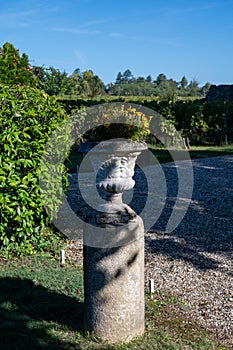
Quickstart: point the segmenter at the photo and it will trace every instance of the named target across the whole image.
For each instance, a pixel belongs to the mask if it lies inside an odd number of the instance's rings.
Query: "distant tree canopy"
[[[129,68],[123,72],[119,72],[114,83],[110,83],[106,86],[97,75],[94,74],[92,70],[87,70],[82,72],[77,67],[70,76],[64,71],[62,72],[52,67],[47,68],[42,66],[30,66],[28,56],[24,53],[20,56],[19,51],[11,44],[6,42],[0,50],[0,83],[11,85],[29,85],[44,90],[48,95],[63,96],[77,96],[83,98],[93,98],[107,94],[119,96],[158,96],[162,99],[172,100],[178,96],[182,97],[187,96],[206,96],[211,85],[210,83],[206,83],[204,86],[200,87],[197,81],[194,79],[189,82],[184,75],[179,82],[167,77],[164,73],[161,73],[153,80],[151,75],[135,77]]]
[[[203,87],[200,87],[198,83],[194,78],[190,83],[184,75],[179,82],[172,79],[168,79],[164,73],[160,73],[154,81],[150,74],[145,78],[141,76],[135,78],[132,73],[128,68],[124,73],[118,73],[114,84],[110,83],[107,87],[107,93],[111,95],[128,96],[126,95],[135,96],[158,96],[163,99],[172,99],[178,96],[205,96],[207,93],[211,85],[210,83],[206,83]]]
[[[94,75],[93,71],[89,70],[82,72],[78,69],[76,69],[72,75],[70,77],[70,81],[72,82],[73,86],[73,94],[76,94],[80,96],[93,98],[94,97],[105,94],[105,86],[104,84],[97,75]]]

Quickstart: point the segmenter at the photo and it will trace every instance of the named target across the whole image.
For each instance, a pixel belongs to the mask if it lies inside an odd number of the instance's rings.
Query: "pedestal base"
[[[141,217],[137,216],[128,222],[126,230],[125,225],[119,225],[109,224],[105,225],[104,230],[106,237],[114,237],[114,242],[128,242],[124,245],[112,247],[108,244],[109,248],[98,248],[84,245],[84,280],[85,302],[84,316],[85,318],[85,330],[93,332],[99,337],[111,343],[130,341],[131,339],[144,333],[144,302],[144,229]],[[91,242],[97,232],[95,232],[95,228],[88,225],[84,228],[84,242]]]

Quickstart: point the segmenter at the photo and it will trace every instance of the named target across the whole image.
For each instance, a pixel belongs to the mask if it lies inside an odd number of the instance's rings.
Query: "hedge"
[[[2,252],[5,256],[31,254],[39,250],[44,250],[55,238],[54,234],[49,228],[51,225],[42,203],[39,184],[40,162],[44,150],[44,146],[49,137],[58,124],[67,116],[64,110],[55,98],[50,97],[43,92],[31,87],[19,86],[12,87],[0,85],[0,118],[1,132],[0,136],[1,144],[1,153],[0,157],[1,167],[0,177],[1,185],[1,191],[0,198],[2,210],[1,214],[0,245]]]
[[[178,131],[182,134],[184,138],[189,138],[191,145],[199,145],[203,144],[214,145],[219,145],[224,143],[226,134],[229,142],[233,142],[233,102],[231,101],[219,102],[221,101],[210,102],[203,99],[192,99],[188,98],[180,100],[161,100],[157,97],[129,96],[106,96],[94,99],[60,98],[58,100],[69,114],[83,107],[89,107],[103,103],[113,102],[132,103],[147,107],[157,112],[173,123]]]

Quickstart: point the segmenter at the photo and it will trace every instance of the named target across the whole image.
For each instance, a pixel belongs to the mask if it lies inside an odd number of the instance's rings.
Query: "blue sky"
[[[233,0],[223,0],[219,1],[205,0],[188,1],[182,0],[120,0],[116,1],[108,0],[9,0],[1,3],[0,16],[0,47],[7,41],[12,43],[20,52],[28,54],[32,65],[49,66],[63,70],[70,74],[77,68],[83,70],[92,69],[105,83],[114,82],[118,71],[124,72],[128,67],[135,77],[151,75],[154,80],[161,73],[178,81],[185,75],[189,81],[195,78],[201,86],[208,82],[215,84],[233,84]]]

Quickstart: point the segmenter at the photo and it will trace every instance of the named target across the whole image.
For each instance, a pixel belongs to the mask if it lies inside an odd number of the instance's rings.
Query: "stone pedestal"
[[[133,176],[136,157],[140,154],[141,150],[145,149],[145,145],[125,141],[124,146],[121,141],[112,145],[104,143],[92,155],[97,168],[97,187],[105,201],[98,208],[98,214],[93,215],[92,220],[84,226],[84,283],[85,303],[84,308],[85,330],[93,332],[97,336],[111,343],[128,341],[144,333],[144,231],[143,222],[127,204],[122,203],[122,192],[134,186]],[[100,155],[101,160],[96,160]]]
[[[129,341],[134,337],[142,335],[144,331],[144,234],[143,225],[140,217],[137,217],[129,223],[128,230],[132,230],[134,236],[133,240],[125,245],[119,247],[105,248],[95,248],[84,245],[84,279],[85,301],[85,330],[92,331],[99,337],[110,342]],[[117,228],[117,231],[113,226],[106,228],[106,235],[113,234],[120,240],[124,239],[128,240],[128,232],[123,228]],[[86,229],[85,236],[93,235],[93,230],[90,232]]]

